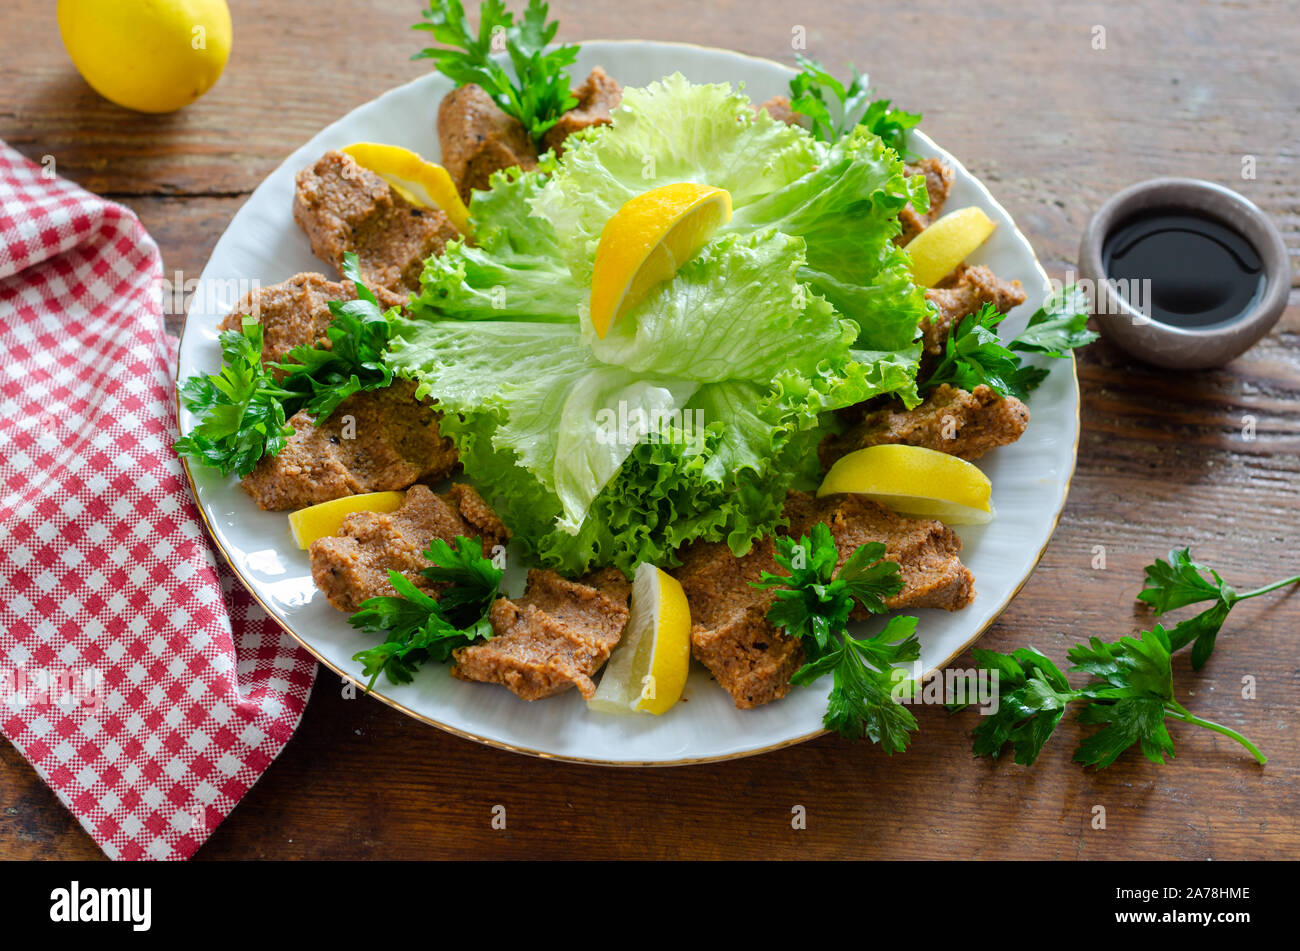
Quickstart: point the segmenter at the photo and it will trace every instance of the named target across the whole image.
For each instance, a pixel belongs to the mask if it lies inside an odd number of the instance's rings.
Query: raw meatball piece
[[[440,104],[437,121],[443,165],[455,182],[464,201],[468,204],[473,190],[489,190],[490,177],[495,171],[517,166],[528,172],[537,168],[537,151],[531,138],[519,121],[503,112],[481,87],[469,83],[448,93]]]
[[[1030,413],[1022,401],[1014,397],[1002,397],[986,385],[977,385],[971,393],[942,383],[921,404],[908,411],[898,402],[866,415],[858,425],[841,435],[827,436],[818,449],[823,466],[828,469],[840,457],[856,450],[884,444],[900,444],[923,447],[974,460],[995,448],[1013,443],[1024,433]]]
[[[973,575],[960,560],[961,540],[951,528],[939,521],[901,516],[875,503],[854,495],[836,495],[817,498],[800,492],[789,492],[784,513],[790,522],[788,532],[793,538],[808,534],[815,522],[825,522],[830,528],[839,551],[838,568],[863,544],[874,541],[882,542],[886,548],[886,559],[899,564],[903,590],[884,601],[889,610],[932,608],[951,611],[961,610],[974,599]],[[859,606],[852,615],[856,620],[868,617],[867,612]]]
[[[754,108],[768,112],[773,118],[788,125],[806,127],[808,123],[807,117],[793,111],[788,96],[778,95],[767,100]]]
[[[940,217],[953,183],[954,172],[936,158],[927,158],[917,164],[905,166],[905,173],[909,176],[920,174],[925,176],[926,189],[929,197],[929,210],[923,215],[917,213],[910,203],[900,213],[899,218],[903,231],[893,240],[900,245],[906,245],[926,227]]]
[[[606,589],[567,580],[552,571],[530,571],[525,595],[517,600],[497,599],[488,615],[495,633],[491,639],[456,650],[452,675],[463,680],[501,684],[526,701],[550,697],[576,686],[586,700],[596,693],[592,677],[608,659],[622,635],[629,616],[625,583]]]
[[[328,349],[332,346],[325,332],[333,319],[328,307],[330,301],[350,301],[358,297],[351,281],[334,282],[317,273],[300,273],[282,283],[257,289],[239,301],[219,326],[221,330],[240,330],[244,315],[255,317],[263,327],[263,345],[262,360],[264,364],[282,361],[291,349],[301,344]],[[381,307],[385,309],[404,304],[405,297],[381,287],[374,290]]]
[[[747,555],[737,558],[724,542],[695,542],[682,552],[683,565],[672,572],[686,592],[692,619],[692,656],[706,666],[740,709],[749,709],[783,697],[790,691],[789,677],[804,662],[802,643],[771,624],[765,617],[776,595],[771,591],[752,587],[764,572],[785,573],[775,562],[773,538],[762,538]],[[958,610],[973,600],[973,577],[957,557],[962,543],[955,533],[941,522],[901,517],[874,503],[852,496],[832,496],[820,499],[798,492],[789,492],[784,509],[792,538],[808,534],[814,522],[825,522],[834,536],[841,566],[861,544],[872,541],[884,542],[888,559],[899,564],[904,588],[885,602],[891,610],[925,607]]]
[[[445,586],[436,585],[419,573],[431,564],[422,554],[436,537],[452,543],[457,536],[481,540],[484,556],[490,556],[494,547],[505,543],[510,532],[472,486],[457,484],[442,495],[434,494],[426,485],[411,486],[401,507],[391,513],[359,512],[348,516],[335,536],[318,539],[310,547],[313,580],[334,607],[352,613],[368,598],[395,594],[388,575],[389,569],[401,572],[418,587],[435,595]]]
[[[275,456],[265,457],[240,484],[264,510],[296,509],[352,494],[403,489],[418,481],[435,482],[451,474],[458,461],[453,443],[439,433],[440,414],[432,403],[415,400],[415,384],[398,380],[386,389],[357,393],[342,402],[324,423],[318,427],[304,410],[288,420],[293,430],[284,448]]]
[[[342,272],[345,253],[357,253],[361,272],[367,286],[410,292],[417,290],[424,260],[442,251],[446,243],[460,234],[441,210],[415,207],[395,192],[381,176],[363,167],[343,152],[329,151],[313,166],[298,172],[293,217],[309,237],[315,254]]]
[[[671,572],[682,585],[690,606],[692,656],[706,667],[731,696],[737,708],[750,709],[783,697],[790,691],[790,676],[803,664],[804,651],[799,638],[789,636],[766,620],[766,614],[776,596],[770,591],[753,587],[764,571],[780,571],[774,559],[774,540],[769,537],[760,540],[746,556],[736,557],[725,542],[695,542],[682,552],[683,565]]]
[[[931,320],[922,320],[922,327],[925,357],[936,358],[944,353],[950,329],[964,318],[979,311],[984,304],[991,303],[999,313],[1004,314],[1025,301],[1026,295],[1019,281],[1002,281],[986,266],[969,266],[962,264],[938,286],[925,292],[927,300],[938,309]]]

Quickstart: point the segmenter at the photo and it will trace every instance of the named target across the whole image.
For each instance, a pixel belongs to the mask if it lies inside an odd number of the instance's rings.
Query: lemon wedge
[[[941,217],[924,229],[906,245],[905,250],[911,259],[914,281],[925,288],[932,287],[950,273],[988,238],[996,226],[982,209],[972,206],[953,211]]]
[[[695,256],[716,230],[732,218],[731,194],[724,189],[686,182],[663,185],[628,200],[605,224],[595,254],[589,312],[597,336],[603,340],[610,328],[656,284],[671,279],[681,265]]]
[[[653,565],[642,563],[636,570],[631,597],[630,616],[621,640],[608,662],[595,695],[589,702],[589,708],[603,712],[626,714],[636,712],[663,714],[680,699],[689,672],[691,623],[688,603],[679,582]]]
[[[401,506],[406,493],[398,491],[382,491],[348,496],[321,503],[290,513],[288,519],[293,537],[299,548],[305,550],[317,539],[333,535],[338,532],[346,516],[361,511],[391,513]]]
[[[985,524],[993,518],[990,481],[980,469],[963,459],[931,449],[906,445],[888,444],[869,447],[845,455],[832,466],[818,491],[819,496],[841,493],[862,495],[905,516],[937,519],[949,524]]]
[[[350,145],[341,150],[353,158],[357,163],[381,176],[405,199],[418,207],[433,208],[443,211],[455,227],[463,234],[470,234],[470,228],[468,212],[448,172],[441,166],[425,160],[417,153],[397,146],[364,142]]]

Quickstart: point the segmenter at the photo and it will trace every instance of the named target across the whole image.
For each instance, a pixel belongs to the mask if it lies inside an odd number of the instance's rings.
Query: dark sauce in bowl
[[[1229,323],[1247,314],[1260,298],[1267,283],[1259,252],[1241,234],[1216,219],[1179,209],[1148,209],[1123,221],[1111,230],[1103,242],[1101,258],[1104,272],[1130,304],[1157,322],[1178,327],[1200,328]]]

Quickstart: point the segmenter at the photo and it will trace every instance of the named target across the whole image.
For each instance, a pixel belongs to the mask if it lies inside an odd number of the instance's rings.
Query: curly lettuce
[[[908,279],[905,256],[893,245],[898,213],[909,201],[924,206],[924,190],[904,174],[897,155],[862,127],[827,147],[801,129],[774,121],[726,85],[695,85],[676,74],[644,89],[627,89],[610,127],[586,132],[536,173],[497,173],[491,191],[475,193],[470,208],[476,243],[455,242],[425,264],[421,292],[396,326],[388,363],[443,406],[443,432],[456,443],[465,469],[542,564],[570,575],[612,563],[630,574],[640,561],[671,566],[681,546],[696,540],[724,541],[739,555],[779,524],[786,491],[816,484],[816,444],[836,426],[834,411],[886,393],[916,403],[917,322],[925,312],[924,292]],[[631,309],[603,340],[596,337],[585,309],[595,251],[605,222],[629,199],[660,184],[692,180],[728,189],[735,215],[697,255]]]
[[[898,233],[897,216],[910,201],[920,212],[928,209],[928,196],[923,176],[906,176],[901,159],[875,135],[859,125],[828,148],[819,143],[817,165],[791,184],[737,210],[726,229],[743,233],[770,226],[805,239],[807,260],[799,275],[817,293],[825,297],[842,315],[857,322],[861,333],[858,345],[867,349],[891,350],[905,347],[913,340],[919,319],[928,312],[923,289],[911,283],[908,257],[891,239]]]
[[[728,84],[693,85],[677,72],[644,88],[625,88],[621,106],[613,112],[613,123],[571,152],[567,150],[547,184],[531,202],[534,211],[554,226],[565,258],[579,284],[589,284],[595,250],[606,221],[631,198],[662,185],[691,181],[727,189],[736,210],[792,183],[815,168],[819,147],[805,131],[773,119],[764,110],[755,115],[746,96],[733,92]]]
[[[492,189],[476,192],[470,207],[475,244],[467,244],[463,239],[450,243],[442,254],[427,259],[421,277],[421,290],[407,310],[412,316],[429,319],[494,320],[571,322],[588,295],[572,278],[561,255],[555,232],[547,220],[532,215],[530,203],[545,183],[539,174],[524,174],[515,168],[494,175]]]

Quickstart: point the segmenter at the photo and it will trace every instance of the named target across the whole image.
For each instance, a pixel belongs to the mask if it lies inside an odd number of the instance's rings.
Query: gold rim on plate
[[[627,768],[667,767],[731,761],[791,747],[825,735],[831,731],[822,729],[760,748],[719,755],[666,761],[622,761],[559,755],[471,733],[417,712],[377,690],[370,690],[355,676],[326,659],[284,622],[258,594],[219,540],[201,500],[188,460],[180,457],[197,509],[212,542],[222,559],[254,600],[279,627],[320,663],[370,696],[416,720],[458,737],[501,750],[559,762]],[[1081,427],[1081,402],[1076,359],[1071,352],[1070,364],[1075,410],[1075,436],[1061,504],[1054,517],[1046,539],[1024,576],[983,625],[953,653],[923,675],[923,680],[945,668],[983,636],[1005,611],[1035,572],[1056,531],[1065,508],[1076,469]],[[790,74],[794,72],[789,66],[767,58],[680,41],[605,40],[592,39],[581,43],[638,44],[647,42],[733,56],[778,67]],[[966,172],[986,199],[1005,213],[1015,235],[1023,240],[1045,285],[1050,285],[1050,279],[1029,242],[1011,216],[994,197],[981,180]],[[181,413],[180,395],[179,347],[174,391],[178,432]],[[924,133],[912,130],[934,148],[946,152]],[[188,318],[182,330],[182,336],[189,329]]]

